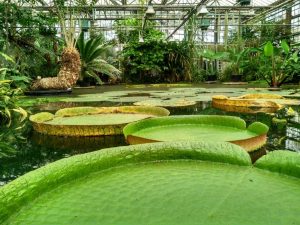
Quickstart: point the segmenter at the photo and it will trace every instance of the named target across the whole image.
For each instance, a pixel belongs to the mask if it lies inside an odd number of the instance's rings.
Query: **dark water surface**
[[[26,141],[16,142],[15,145],[18,149],[17,153],[12,157],[0,159],[0,186],[28,172],[51,162],[74,155],[93,151],[105,148],[117,146],[127,145],[123,136],[87,137],[58,137],[39,134],[31,130],[26,137]],[[252,157],[254,160],[267,152],[279,149],[283,149],[300,152],[300,107],[293,107],[296,113],[295,117],[288,120],[288,125],[281,127],[272,124],[272,116],[264,113],[251,114],[227,112],[213,108],[210,102],[200,102],[194,106],[178,108],[168,108],[172,115],[198,115],[202,114],[211,115],[229,115],[238,116],[242,118],[249,124],[254,121],[259,121],[267,124],[270,128],[267,145],[261,150],[254,153]],[[86,105],[95,106],[109,106],[132,105],[131,103],[105,102],[100,102],[96,103],[49,103],[29,108],[32,112],[45,111],[53,112],[61,108]],[[95,92],[98,90],[90,90],[76,90],[73,96],[78,94]],[[109,87],[105,89],[105,91],[110,91]],[[30,124],[28,123],[29,129]]]

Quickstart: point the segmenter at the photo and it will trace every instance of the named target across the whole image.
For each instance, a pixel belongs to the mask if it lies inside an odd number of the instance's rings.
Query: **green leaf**
[[[5,54],[1,52],[0,51],[0,56],[2,56],[6,61],[10,61],[10,62],[14,63],[16,62],[12,59],[14,58],[12,58],[6,54]]]
[[[282,40],[281,42],[281,46],[285,53],[286,54],[288,54],[290,50],[289,46],[286,41],[287,40]]]
[[[273,45],[269,40],[266,45],[264,47],[264,52],[265,56],[271,57],[272,55],[273,57],[274,51],[274,47]]]
[[[298,62],[299,57],[298,56],[298,51],[297,51],[293,53],[292,58],[294,61],[294,62]]]
[[[198,115],[196,116],[173,116],[158,118],[153,118],[129,124],[124,127],[123,131],[128,143],[133,144],[137,144],[137,140],[141,143],[145,143],[161,141],[170,141],[170,142],[178,140],[193,141],[199,140],[208,141],[214,141],[217,137],[218,141],[235,143],[238,140],[237,144],[243,147],[248,151],[252,151],[259,148],[266,143],[266,139],[264,138],[260,141],[252,141],[253,137],[256,137],[267,134],[268,127],[258,122],[250,125],[247,130],[245,121],[237,117],[230,116]]]

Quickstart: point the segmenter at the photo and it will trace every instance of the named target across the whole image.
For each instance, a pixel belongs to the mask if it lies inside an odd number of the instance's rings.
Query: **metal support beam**
[[[120,4],[115,0],[111,0],[109,1],[113,3],[112,4],[117,6],[120,5],[122,4]]]
[[[265,10],[265,11],[260,12],[260,14],[248,20],[244,21],[244,23],[246,23],[250,21],[253,21],[258,20],[265,16],[266,14],[271,12],[285,5],[289,5],[288,4],[293,2],[295,0],[287,0],[279,4],[272,6],[270,6],[270,8]]]
[[[133,17],[131,16],[123,16],[119,17],[116,15],[108,17],[102,17],[94,18],[94,20],[125,20]],[[159,16],[161,17],[155,17],[147,18],[147,20],[157,20],[161,21],[162,20],[169,21],[178,20],[182,20],[182,18],[180,17],[174,17],[176,16],[169,17],[165,17]],[[241,17],[246,18],[252,17],[254,16],[248,15],[244,15]],[[213,17],[200,17],[203,18],[211,19]],[[224,19],[224,15],[221,15],[220,18],[223,19]],[[231,16],[230,18],[232,18]]]
[[[172,34],[174,34],[190,19],[197,11],[198,7],[201,7],[199,6],[203,4],[208,0],[201,0],[198,4],[189,11],[183,18],[183,20],[179,26],[165,39],[168,40],[174,35]]]
[[[92,7],[94,9],[98,11],[138,11],[145,10],[147,6],[137,5],[97,5]],[[272,7],[264,6],[207,6],[208,11],[209,10],[215,10],[213,9],[222,10],[239,11],[249,11],[249,9],[255,9],[253,10],[262,9],[269,9]],[[155,11],[187,11],[196,6],[197,5],[153,5]],[[25,7],[25,6],[22,8],[27,8],[45,11],[49,10],[53,10],[55,8],[52,6],[43,6]],[[91,7],[89,6],[85,6],[77,7],[79,6],[76,6],[72,7],[68,7],[70,10],[75,9],[91,9]]]

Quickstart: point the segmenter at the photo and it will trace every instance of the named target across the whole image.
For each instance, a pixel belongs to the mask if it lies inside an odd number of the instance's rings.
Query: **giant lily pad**
[[[189,100],[182,98],[176,98],[167,100],[156,99],[152,99],[141,101],[135,102],[134,105],[141,106],[154,106],[171,107],[182,107],[191,106],[196,104],[196,101]]]
[[[286,99],[280,95],[263,93],[259,94],[248,94],[238,97],[229,97],[222,95],[217,95],[212,97],[212,103],[213,107],[221,109],[226,111],[245,112],[262,112],[271,113],[275,112],[281,108],[285,105],[300,105],[300,100]]]
[[[122,129],[127,123],[151,117],[161,116],[165,116],[169,115],[169,111],[163,108],[157,107],[146,107],[125,106],[121,107],[81,107],[67,108],[59,110],[54,115],[50,113],[46,112],[39,113],[31,116],[30,120],[33,124],[33,128],[38,132],[50,135],[67,136],[88,136],[111,135],[122,134]]]
[[[35,225],[59,224],[63,225],[76,224],[153,225],[161,224],[168,225],[178,224],[183,225],[205,224],[210,225],[246,225],[261,224],[266,225],[289,224],[299,224],[300,193],[299,170],[299,154],[286,152],[273,153],[257,162],[258,168],[251,166],[250,159],[246,152],[238,146],[226,143],[182,142],[174,143],[159,143],[112,148],[63,159],[31,172],[0,188],[0,223],[4,225],[26,224]]]
[[[151,142],[170,141],[182,140],[195,141],[199,140],[214,141],[227,141],[241,146],[250,152],[259,148],[266,143],[266,135],[268,131],[268,127],[260,122],[253,122],[247,129],[245,121],[238,117],[210,115],[196,115],[192,116],[172,116],[164,118],[153,118],[129,124],[125,126],[123,132],[128,143],[133,144],[147,143]]]

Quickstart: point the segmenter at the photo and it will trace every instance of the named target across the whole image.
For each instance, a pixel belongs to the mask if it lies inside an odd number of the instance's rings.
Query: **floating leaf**
[[[0,224],[7,224],[41,224],[45,225],[52,224],[68,225],[76,218],[76,224],[97,224],[99,220],[104,224],[112,224],[112,220],[121,222],[116,224],[162,224],[166,225],[183,224],[199,224],[242,225],[262,224],[266,225],[283,224],[300,224],[299,211],[300,203],[299,160],[299,154],[291,152],[274,152],[262,158],[252,167],[249,155],[239,147],[228,143],[194,142],[175,142],[173,143],[156,143],[133,146],[117,147],[75,156],[54,162],[27,174],[4,186],[0,193]],[[35,204],[26,204],[29,200]]]
[[[29,120],[33,123],[33,127],[37,132],[50,135],[65,136],[92,136],[111,135],[122,134],[122,129],[127,123],[151,117],[161,116],[165,116],[169,115],[169,111],[163,108],[155,107],[121,106],[123,107],[78,107],[61,109],[54,114],[56,115],[46,112],[40,113],[30,116]]]
[[[135,101],[134,105],[141,106],[154,106],[171,107],[184,107],[194,105],[196,104],[196,101],[193,101],[185,99],[179,99],[175,98],[177,99],[164,100],[156,99],[152,99],[136,102]]]
[[[268,130],[267,126],[261,123],[253,123],[246,129],[245,121],[237,117],[223,116],[202,116],[172,116],[165,118],[153,118],[129,124],[124,128],[124,134],[129,144],[133,144],[154,142],[163,141],[170,141],[170,142],[178,140],[185,141],[194,141],[198,140],[207,141],[212,141],[216,140],[221,141],[225,141],[237,144],[243,147],[248,151],[252,151],[257,149],[266,143],[266,134]]]

